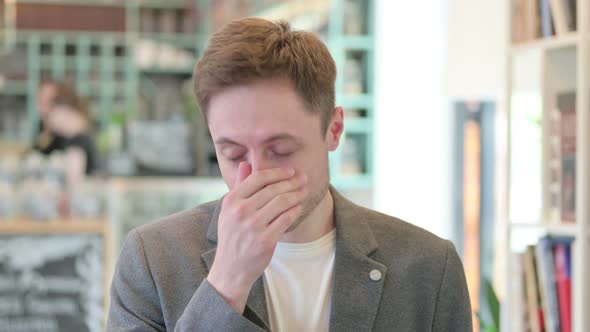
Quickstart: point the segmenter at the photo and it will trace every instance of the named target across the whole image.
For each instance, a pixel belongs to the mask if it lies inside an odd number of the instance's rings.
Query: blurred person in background
[[[73,87],[68,84],[51,80],[45,80],[40,85],[37,98],[37,105],[41,120],[39,127],[39,133],[34,142],[34,149],[46,155],[57,151],[66,153],[69,167],[76,173],[89,174],[96,169],[96,151],[94,142],[90,134],[89,112],[85,100],[78,95]]]
[[[75,92],[73,88],[66,84],[51,80],[44,80],[39,87],[37,97],[37,108],[40,118],[38,133],[34,142],[34,149],[45,155],[51,154],[54,151],[59,150],[63,150],[64,138],[56,133],[50,131],[46,124],[49,113],[53,105],[54,100],[58,95],[63,96],[74,96]]]
[[[48,112],[44,117],[44,124],[49,132],[55,135],[59,140],[59,144],[54,147],[53,151],[59,151],[63,152],[65,156],[66,172],[69,182],[77,182],[86,174],[90,174],[97,169],[97,158],[95,144],[90,132],[89,112],[85,101],[75,93],[71,93],[67,92],[62,94],[58,93],[53,99]]]

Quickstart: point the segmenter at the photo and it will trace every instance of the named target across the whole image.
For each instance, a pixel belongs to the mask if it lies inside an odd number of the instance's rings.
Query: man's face
[[[248,162],[252,168],[252,173],[269,168],[288,167],[295,169],[296,174],[306,174],[308,178],[307,185],[309,194],[304,203],[304,212],[291,230],[295,228],[319,203],[327,193],[329,181],[329,173],[328,152],[336,149],[342,130],[342,109],[337,107],[326,134],[321,129],[320,115],[306,112],[303,103],[291,84],[284,80],[263,80],[225,89],[212,97],[209,104],[208,121],[222,175],[228,187],[232,189],[235,184],[239,162]]]

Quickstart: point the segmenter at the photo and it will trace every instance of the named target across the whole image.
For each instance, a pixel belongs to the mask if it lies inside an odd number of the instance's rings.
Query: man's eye
[[[272,154],[275,157],[282,158],[287,157],[293,154],[293,152],[281,152],[273,151]]]
[[[221,150],[221,154],[223,158],[232,162],[237,162],[243,159],[246,154],[246,152],[242,149],[235,147],[223,147]]]
[[[233,157],[227,157],[228,160],[232,162],[238,162],[240,161],[245,157],[242,155],[235,157],[231,156]]]

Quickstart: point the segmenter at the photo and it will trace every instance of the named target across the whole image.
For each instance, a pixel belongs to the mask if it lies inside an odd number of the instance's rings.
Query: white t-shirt
[[[308,243],[289,243],[279,242],[269,265],[264,272],[264,286],[271,327],[272,331],[286,332],[293,331],[328,331],[331,305],[336,229],[319,239]]]

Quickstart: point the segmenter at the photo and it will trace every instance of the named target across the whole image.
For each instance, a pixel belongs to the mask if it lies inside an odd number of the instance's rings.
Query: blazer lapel
[[[249,295],[246,306],[245,315],[250,311],[256,315],[255,319],[262,320],[269,331],[269,321],[268,314],[262,275],[255,283],[252,288]],[[215,257],[217,241],[218,237],[217,234],[218,220],[221,207],[222,198],[218,203],[212,214],[211,222],[210,223],[207,234],[207,238],[210,242],[212,248],[201,255],[202,259],[206,266],[208,271],[210,271],[212,265]]]
[[[334,202],[334,215],[336,226],[336,253],[334,267],[334,277],[330,323],[330,331],[368,331],[372,330],[380,302],[383,285],[387,270],[384,265],[370,258],[370,254],[377,250],[377,243],[370,228],[363,219],[363,214],[361,209],[341,196],[335,189],[330,188]]]

